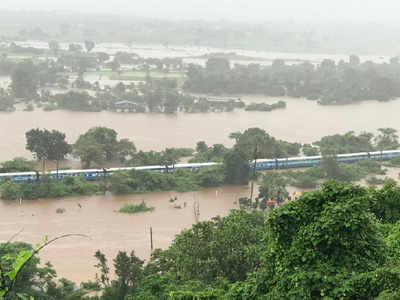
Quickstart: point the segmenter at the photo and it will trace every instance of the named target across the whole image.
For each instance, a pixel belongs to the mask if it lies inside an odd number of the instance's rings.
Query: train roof
[[[367,156],[368,154],[368,152],[358,152],[360,153],[356,153],[340,154],[336,156],[338,157],[346,157],[361,156]]]
[[[370,152],[370,154],[379,154],[379,156],[382,152],[382,154],[386,154],[399,153],[400,155],[400,150],[389,150],[385,151],[380,151]]]
[[[36,172],[15,172],[13,173],[0,173],[0,177],[4,177],[19,176],[28,176],[35,175],[36,177]]]
[[[212,162],[209,162],[205,163],[192,163],[180,164],[176,164],[175,167],[179,168],[196,167],[200,167],[211,166],[220,165],[223,163]]]
[[[66,174],[83,173],[88,173],[99,172],[103,172],[103,170],[101,169],[82,169],[80,170],[60,170],[59,169],[58,174]],[[51,171],[50,174],[53,175],[57,174],[57,171]],[[42,174],[42,172],[39,173]]]

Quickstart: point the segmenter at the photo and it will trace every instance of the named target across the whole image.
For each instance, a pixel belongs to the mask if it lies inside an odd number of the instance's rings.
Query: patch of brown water
[[[49,199],[33,201],[23,201],[22,206],[16,201],[0,201],[0,241],[4,241],[23,228],[23,231],[16,239],[34,244],[41,241],[46,236],[53,237],[70,233],[86,234],[91,238],[70,238],[58,241],[41,252],[40,256],[43,262],[50,261],[54,264],[59,276],[68,278],[76,282],[94,279],[95,271],[95,260],[93,256],[96,250],[102,250],[111,262],[119,250],[135,251],[140,258],[149,259],[150,253],[149,228],[153,227],[153,240],[156,248],[168,248],[175,235],[185,228],[189,228],[195,221],[193,207],[195,201],[199,201],[200,211],[200,220],[207,220],[219,215],[224,216],[228,214],[231,209],[239,207],[235,203],[238,198],[248,195],[248,186],[225,186],[225,187],[205,189],[200,191],[183,193],[169,192],[153,193],[141,195],[113,196],[74,197],[61,199]],[[125,203],[139,203],[143,200],[150,206],[156,207],[153,212],[128,215],[117,212]],[[168,200],[175,195],[178,199],[176,204],[181,205],[182,209],[175,209]],[[56,208],[65,208],[66,212],[62,214],[56,214]]]

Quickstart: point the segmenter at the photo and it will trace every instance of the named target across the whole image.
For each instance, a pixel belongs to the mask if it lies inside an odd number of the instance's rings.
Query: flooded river
[[[94,253],[99,249],[106,254],[110,263],[119,250],[134,251],[141,258],[148,259],[150,255],[150,227],[152,227],[155,248],[167,248],[176,235],[183,229],[191,226],[195,221],[193,210],[194,203],[198,200],[200,207],[200,220],[207,220],[217,215],[226,216],[232,208],[238,208],[237,198],[250,195],[247,186],[229,186],[186,193],[165,192],[142,195],[116,196],[111,195],[30,201],[23,201],[21,205],[16,201],[0,201],[0,242],[7,240],[17,232],[23,229],[16,239],[35,244],[46,236],[53,237],[69,233],[85,234],[89,238],[70,238],[59,241],[45,249],[41,254],[42,262],[51,261],[60,276],[78,282],[94,279],[95,271]],[[140,150],[161,150],[167,147],[195,147],[196,142],[203,140],[210,144],[221,143],[231,147],[233,141],[228,138],[230,133],[253,127],[260,127],[277,138],[294,142],[310,143],[330,134],[343,133],[352,130],[356,132],[367,131],[373,132],[382,127],[400,128],[400,100],[383,103],[372,101],[343,106],[321,106],[314,102],[303,99],[267,98],[260,96],[242,96],[245,102],[266,102],[271,103],[281,100],[287,101],[287,109],[270,112],[246,112],[242,110],[226,113],[185,114],[168,115],[162,114],[131,114],[107,112],[95,113],[58,111],[46,112],[38,110],[31,112],[18,111],[11,113],[0,113],[0,162],[19,156],[31,158],[31,154],[25,150],[25,132],[33,128],[56,129],[66,133],[69,142],[74,143],[79,135],[94,126],[104,126],[115,129],[121,138],[130,138]],[[319,62],[326,57],[334,60],[347,59],[347,55],[322,55],[215,49],[204,47],[164,47],[160,45],[145,45],[99,44],[95,50],[114,54],[118,51],[134,52],[144,57],[186,57],[190,61],[191,57],[214,52],[234,52],[238,54],[260,59],[260,61],[275,59],[299,59]],[[154,212],[129,215],[116,212],[126,203],[139,203],[144,200],[149,206],[155,207]],[[387,61],[389,57],[373,56],[361,56],[362,60],[381,62]],[[47,43],[28,42],[20,45],[47,48]],[[181,209],[173,208],[168,200],[176,195]],[[0,88],[9,86],[9,77],[0,77]],[[388,176],[398,179],[398,169],[388,171]],[[57,215],[56,208],[65,208],[65,213]],[[288,193],[292,194],[296,189],[290,188]],[[80,167],[74,162],[73,167]]]
[[[179,113],[175,115],[159,114],[137,114],[106,112],[96,113],[59,111],[46,112],[38,110],[31,112],[18,111],[10,113],[0,113],[0,162],[18,156],[31,157],[29,152],[25,150],[25,132],[33,128],[39,128],[56,129],[66,133],[69,142],[75,142],[78,136],[90,128],[96,126],[104,126],[115,129],[119,133],[119,137],[132,139],[138,148],[144,150],[161,150],[167,147],[195,147],[196,142],[203,140],[209,144],[220,143],[230,146],[234,142],[228,138],[229,134],[236,131],[242,131],[251,127],[260,127],[273,136],[282,139],[294,142],[309,143],[317,140],[326,135],[346,132],[352,130],[356,132],[367,131],[373,132],[382,127],[391,127],[400,130],[400,119],[398,113],[400,109],[400,101],[396,100],[385,103],[374,101],[368,101],[356,104],[341,106],[322,106],[313,101],[302,99],[292,99],[278,98],[287,102],[287,109],[278,110],[271,112],[248,112],[241,110],[224,113],[217,113],[191,114]],[[279,100],[260,96],[242,96],[246,102],[264,101],[272,103]]]
[[[54,237],[66,233],[75,233],[86,234],[90,238],[71,238],[59,241],[44,250],[41,256],[43,261],[51,260],[59,274],[77,282],[94,278],[95,271],[93,254],[100,248],[111,260],[119,250],[134,250],[138,256],[147,259],[150,253],[149,228],[153,227],[155,247],[167,248],[177,233],[194,224],[193,202],[200,201],[200,219],[205,220],[218,215],[227,215],[230,209],[238,207],[235,202],[238,198],[249,194],[248,187],[226,187],[179,194],[174,192],[153,193],[144,195],[76,197],[63,199],[52,199],[33,201],[23,201],[22,205],[15,201],[0,201],[0,241],[4,241],[23,228],[23,232],[16,239],[34,243],[41,241],[44,236]],[[400,104],[399,100],[383,103],[371,101],[345,106],[321,106],[314,102],[301,99],[281,99],[286,101],[288,105],[287,109],[270,112],[247,112],[239,110],[230,113],[180,114],[175,115],[155,114],[121,114],[109,112],[93,113],[59,111],[47,112],[40,111],[30,112],[19,111],[0,114],[0,162],[18,156],[32,157],[25,149],[25,132],[35,127],[59,130],[65,132],[70,142],[74,142],[81,133],[94,126],[105,126],[115,129],[121,138],[131,138],[140,150],[160,150],[166,147],[194,147],[197,141],[204,140],[209,144],[222,143],[229,146],[233,142],[227,137],[231,132],[244,130],[250,127],[261,127],[275,137],[289,141],[312,142],[328,134],[343,133],[350,130],[375,132],[379,127],[391,127],[400,130]],[[154,212],[134,215],[125,215],[115,212],[126,203],[139,203],[143,200],[155,208]],[[266,101],[272,103],[279,99],[250,96],[243,96],[246,102]],[[182,208],[186,201],[186,207],[181,209],[172,208],[167,199],[176,195]],[[56,208],[66,208],[66,213],[56,214]],[[397,177],[398,172],[394,171],[391,177]]]
[[[141,258],[148,259],[150,255],[150,227],[153,227],[153,239],[155,248],[167,248],[175,236],[184,228],[188,228],[195,222],[194,213],[194,202],[199,202],[200,220],[207,220],[218,215],[223,216],[228,214],[231,209],[239,207],[235,202],[239,197],[249,196],[248,186],[235,186],[207,189],[195,192],[181,193],[170,192],[152,193],[144,195],[76,197],[61,199],[51,199],[32,201],[23,201],[21,206],[17,201],[0,201],[0,241],[5,241],[23,228],[23,232],[15,239],[37,244],[47,235],[50,238],[64,234],[76,233],[88,235],[90,238],[70,238],[58,241],[41,252],[41,258],[43,262],[50,260],[54,264],[59,276],[64,276],[76,282],[86,281],[95,277],[95,260],[93,256],[97,250],[103,251],[111,262],[119,250],[134,251]],[[126,203],[140,203],[143,199],[150,206],[155,207],[154,212],[129,215],[116,212]],[[178,196],[177,204],[183,209],[176,209],[167,201],[172,197]],[[56,208],[63,208],[67,211],[63,214],[56,214]]]

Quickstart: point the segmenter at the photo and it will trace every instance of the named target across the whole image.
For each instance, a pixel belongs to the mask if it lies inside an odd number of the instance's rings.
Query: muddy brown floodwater
[[[190,227],[195,222],[194,213],[194,202],[198,200],[200,209],[200,220],[207,220],[219,215],[224,216],[228,214],[231,209],[239,207],[234,202],[240,197],[248,195],[248,186],[227,186],[186,193],[166,192],[124,196],[111,196],[75,197],[60,199],[51,199],[31,201],[23,201],[21,206],[17,201],[0,201],[0,241],[6,241],[17,232],[24,229],[16,239],[35,244],[43,240],[46,235],[50,238],[64,234],[77,233],[87,235],[91,238],[70,238],[58,241],[42,251],[40,255],[42,262],[51,261],[55,267],[59,276],[78,282],[94,279],[95,271],[95,260],[93,256],[97,250],[103,251],[111,262],[119,250],[135,251],[136,255],[144,259],[148,259],[150,254],[150,242],[149,229],[153,227],[153,238],[155,248],[167,248],[173,239],[182,229]],[[126,203],[140,203],[143,199],[148,206],[156,207],[154,211],[149,213],[140,213],[132,215],[122,214],[117,211]],[[168,200],[176,195],[178,199],[176,203],[183,209],[174,208]],[[56,213],[56,208],[64,208],[66,213],[60,214]]]
[[[234,203],[238,198],[249,194],[248,186],[236,187],[207,189],[196,192],[182,193],[168,192],[126,196],[102,196],[24,201],[21,206],[17,201],[0,201],[0,242],[6,240],[23,228],[23,232],[18,236],[18,240],[34,243],[40,242],[46,235],[53,237],[67,233],[77,233],[89,235],[91,238],[71,238],[59,241],[44,250],[41,254],[42,261],[52,261],[59,275],[77,282],[93,279],[95,272],[93,254],[100,248],[111,260],[119,250],[135,251],[138,256],[148,260],[150,254],[149,227],[153,227],[155,247],[167,248],[176,234],[194,224],[193,203],[198,200],[200,204],[201,219],[206,220],[218,215],[227,215],[231,209],[238,206]],[[326,135],[346,132],[352,130],[357,132],[366,131],[374,132],[380,127],[391,127],[400,130],[400,104],[399,100],[383,103],[372,101],[343,106],[320,106],[315,102],[302,99],[290,99],[278,98],[286,101],[288,105],[287,109],[270,112],[247,112],[238,110],[230,113],[182,114],[173,115],[157,114],[121,114],[109,112],[93,113],[59,111],[47,112],[40,111],[30,112],[17,111],[12,113],[0,113],[0,162],[18,156],[32,157],[25,149],[25,132],[35,127],[59,130],[65,132],[70,142],[74,142],[80,134],[95,126],[106,126],[114,129],[119,133],[119,137],[132,139],[140,150],[161,150],[167,147],[194,147],[197,141],[204,140],[209,144],[222,143],[229,146],[233,143],[228,137],[231,132],[242,131],[251,127],[260,127],[279,139],[307,143],[315,141]],[[126,203],[139,203],[143,200],[155,208],[154,212],[131,215],[126,215],[115,212]],[[279,99],[256,96],[242,96],[246,102],[275,102]],[[176,195],[180,205],[187,204],[184,209],[174,209],[167,200]],[[66,208],[66,213],[56,214],[56,208]],[[392,171],[391,177],[397,177],[397,171]]]
[[[74,142],[78,136],[90,128],[96,126],[105,126],[115,129],[121,138],[129,138],[133,140],[138,148],[144,150],[161,150],[167,147],[194,147],[197,141],[204,140],[209,144],[222,143],[229,146],[233,143],[228,137],[230,133],[244,130],[251,127],[259,127],[264,129],[273,136],[289,141],[307,143],[315,141],[326,135],[346,132],[352,130],[357,132],[366,131],[374,132],[380,127],[391,127],[400,130],[400,101],[396,100],[384,103],[373,101],[368,101],[356,104],[341,106],[322,106],[313,101],[308,101],[304,99],[292,99],[278,98],[287,102],[288,108],[271,112],[248,112],[241,110],[224,113],[187,114],[179,113],[175,115],[159,114],[136,114],[105,112],[97,113],[58,111],[47,112],[41,111],[30,112],[18,111],[11,113],[0,113],[0,162],[18,156],[32,157],[25,149],[25,132],[36,127],[59,130],[65,132],[69,141]],[[279,99],[252,96],[242,96],[246,102],[274,102]]]

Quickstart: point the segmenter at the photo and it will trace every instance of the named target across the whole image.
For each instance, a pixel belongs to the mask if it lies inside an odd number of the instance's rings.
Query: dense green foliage
[[[322,104],[341,104],[372,99],[385,101],[396,98],[400,95],[399,83],[400,65],[397,59],[393,59],[390,64],[378,64],[371,62],[360,63],[359,57],[352,56],[349,63],[343,61],[337,62],[326,59],[316,66],[309,62],[298,64],[286,65],[283,60],[275,60],[271,66],[266,66],[251,64],[247,66],[241,65],[235,65],[232,69],[229,61],[224,58],[209,58],[205,67],[191,65],[188,72],[188,79],[185,83],[184,88],[189,91],[198,93],[233,94],[241,93],[254,94],[262,94],[275,97],[283,96],[298,97],[304,97],[311,100],[318,100]]]
[[[370,160],[365,160],[350,164],[341,163],[337,163],[335,157],[326,157],[321,165],[312,167],[304,170],[305,171],[296,171],[288,170],[281,173],[288,180],[289,184],[301,188],[315,188],[321,180],[332,179],[347,182],[355,182],[367,177],[369,175],[384,175],[385,171],[381,167],[378,161]]]
[[[128,299],[292,299],[375,299],[397,299],[390,296],[397,291],[400,283],[399,253],[400,249],[399,224],[389,225],[399,220],[400,214],[384,214],[380,216],[382,209],[376,209],[377,204],[388,212],[392,210],[399,211],[400,202],[390,200],[400,195],[399,188],[394,184],[386,184],[382,190],[365,188],[334,182],[328,182],[318,191],[303,194],[299,199],[280,206],[266,214],[255,211],[235,210],[227,217],[199,223],[178,235],[168,250],[155,250],[148,265],[139,273],[143,276],[135,290]]]
[[[342,135],[338,134],[330,136],[323,137],[320,141],[314,142],[314,146],[315,145],[319,146],[320,150],[323,154],[342,154],[349,153],[370,152],[374,151],[373,138],[373,134],[369,133],[362,133],[357,136],[354,132],[350,131]]]
[[[118,133],[112,129],[104,127],[95,127],[90,129],[85,133],[81,135],[73,146],[73,155],[80,158],[85,168],[89,168],[93,162],[100,164],[105,161],[109,162],[118,160],[123,162],[127,159],[132,158],[136,152],[136,148],[133,142],[126,139],[117,140]]]
[[[247,184],[250,178],[250,168],[248,160],[243,153],[235,149],[228,152],[224,158],[225,174],[226,182],[230,184]]]
[[[266,209],[268,205],[267,201],[271,200],[275,203],[279,205],[286,201],[290,199],[290,197],[286,189],[288,181],[285,177],[278,173],[278,174],[271,172],[267,172],[262,176],[262,181],[259,188],[259,194],[257,200],[256,207],[260,207],[262,210]]]
[[[386,182],[382,189],[362,187],[330,180],[317,191],[303,193],[299,199],[283,204],[265,213],[258,210],[233,210],[228,216],[198,223],[180,233],[166,250],[156,249],[147,265],[133,253],[119,252],[114,261],[115,276],[111,276],[106,257],[100,251],[96,252],[98,273],[96,282],[83,283],[80,289],[63,279],[58,285],[53,280],[55,276],[38,277],[43,271],[25,268],[26,277],[12,291],[29,295],[41,295],[38,299],[86,299],[99,300],[224,299],[397,299],[400,283],[400,187],[391,181]],[[9,268],[9,263],[2,252],[2,268]],[[96,296],[88,296],[90,291],[101,292]],[[275,178],[264,179],[267,185]],[[74,297],[68,296],[67,291],[73,292]]]
[[[279,102],[271,104],[263,103],[253,103],[249,105],[246,106],[245,110],[248,111],[265,111],[267,112],[272,111],[278,109],[286,108],[286,102],[282,101],[277,101]]]
[[[258,128],[249,128],[242,133],[238,132],[233,133],[229,136],[236,141],[234,148],[241,152],[249,160],[253,160],[271,158],[277,158],[297,156],[300,153],[301,145],[297,143],[291,143],[286,141],[278,140],[271,136],[262,129]]]
[[[80,289],[72,282],[63,278],[56,282],[57,273],[49,262],[41,266],[40,261],[35,255],[42,245],[38,245],[34,248],[26,243],[18,242],[10,243],[0,244],[0,299],[9,300],[39,299],[48,300],[58,299],[79,300],[88,299],[84,297],[87,293],[84,288]]]
[[[223,161],[226,154],[228,153],[229,149],[224,146],[225,145],[219,144],[214,144],[214,145],[210,147],[203,141],[197,143],[197,147],[196,152],[193,158],[191,158],[189,162],[193,163],[204,162],[221,162]]]
[[[218,186],[224,183],[225,179],[223,169],[220,167],[208,167],[195,172],[182,169],[176,169],[171,173],[165,173],[141,171],[132,170],[128,171],[121,171],[114,174],[109,180],[109,190],[116,194],[143,193],[149,192],[171,190],[182,192],[196,190],[202,187]]]
[[[65,141],[66,135],[56,130],[50,131],[46,129],[33,129],[25,133],[27,142],[26,149],[32,152],[34,156],[37,160],[42,160],[43,164],[43,171],[45,168],[45,160],[53,160],[57,161],[57,170],[58,168],[58,164],[60,160],[64,159],[67,154],[71,152],[71,146]]]
[[[139,204],[126,204],[122,207],[120,208],[119,212],[122,213],[133,214],[141,212],[150,212],[154,210],[154,207],[148,207],[144,201],[143,201]]]
[[[0,112],[10,112],[15,110],[14,103],[15,105],[15,102],[14,97],[2,88],[0,88]],[[1,66],[0,68],[1,70]]]
[[[1,183],[0,187],[1,189],[1,198],[9,200],[27,199],[52,198],[81,195],[91,195],[101,191],[99,185],[89,182],[85,179],[80,177],[66,177],[61,181],[52,180],[44,176],[40,182],[29,182],[17,183],[9,180]]]
[[[33,98],[37,97],[37,89],[39,84],[38,75],[38,71],[34,64],[30,61],[26,61],[28,62],[23,62],[17,65],[13,71],[12,76],[12,90],[16,98]]]
[[[392,256],[387,254],[389,249],[379,231],[380,225],[373,215],[374,201],[379,201],[373,193],[385,194],[385,191],[376,191],[371,193],[365,188],[332,182],[324,185],[320,191],[304,194],[299,200],[291,202],[271,212],[266,220],[267,229],[265,242],[268,246],[262,254],[262,267],[250,276],[247,281],[233,285],[228,294],[228,299],[291,299],[324,299],[373,299],[386,290],[393,291],[398,288],[400,281],[400,266],[392,264]],[[382,217],[381,222],[388,221]],[[382,205],[387,205],[383,199]]]
[[[6,161],[0,164],[0,173],[24,172],[26,172],[34,170],[36,166],[36,162],[34,161],[30,161],[24,158],[18,157],[12,160],[8,161]]]

